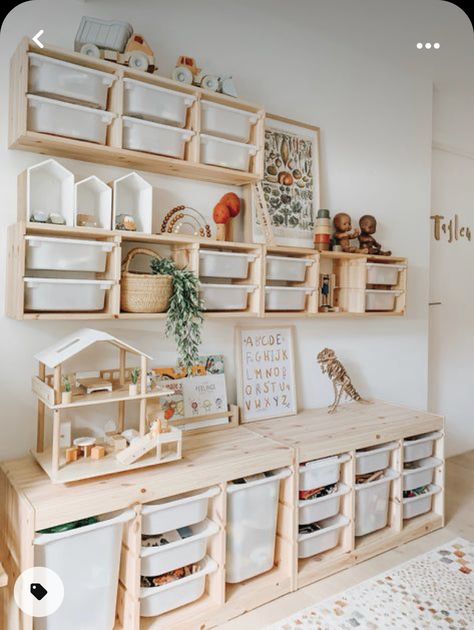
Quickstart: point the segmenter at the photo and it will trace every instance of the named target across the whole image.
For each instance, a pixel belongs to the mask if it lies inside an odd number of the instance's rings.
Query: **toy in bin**
[[[157,68],[153,51],[147,43],[143,36],[134,32],[133,28],[129,23],[115,20],[109,21],[91,17],[83,16],[76,34],[74,45],[75,51],[91,57],[100,58],[146,72],[153,73]]]
[[[198,68],[194,58],[182,55],[178,59],[172,74],[172,78],[176,81],[192,85],[192,84],[210,91],[223,93],[229,96],[237,97],[236,89],[231,76],[221,76],[206,73],[202,69]]]

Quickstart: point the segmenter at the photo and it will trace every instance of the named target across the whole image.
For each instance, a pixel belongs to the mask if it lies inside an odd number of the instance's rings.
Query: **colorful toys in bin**
[[[91,57],[100,58],[146,72],[153,73],[157,68],[153,51],[147,43],[143,36],[134,32],[133,28],[129,23],[115,20],[110,21],[84,16],[81,20],[75,39],[74,46],[75,51]]]
[[[231,220],[240,214],[240,199],[235,193],[229,192],[222,196],[221,198],[214,208],[213,213],[213,218],[217,228],[217,240],[225,241],[227,238]]]
[[[229,96],[237,97],[236,89],[231,76],[220,76],[206,73],[197,66],[194,58],[182,55],[178,59],[172,74],[172,78],[176,81],[200,87],[210,91],[223,93]]]

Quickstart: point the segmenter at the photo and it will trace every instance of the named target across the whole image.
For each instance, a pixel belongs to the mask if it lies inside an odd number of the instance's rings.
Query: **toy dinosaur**
[[[324,348],[317,356],[317,360],[321,367],[322,373],[328,375],[333,385],[335,398],[333,404],[329,406],[329,413],[335,412],[340,402],[341,397],[343,393],[352,400],[362,403],[369,403],[370,401],[363,399],[353,386],[351,380],[342,364],[337,358],[334,351],[328,348]]]

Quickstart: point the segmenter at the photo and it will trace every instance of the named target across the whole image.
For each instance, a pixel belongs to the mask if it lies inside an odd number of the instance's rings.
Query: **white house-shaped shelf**
[[[152,218],[153,188],[147,181],[136,173],[133,172],[113,181],[113,227],[116,228],[117,218],[120,214],[130,215],[134,218],[138,232],[152,233]]]
[[[118,403],[117,432],[119,439],[124,427],[126,401],[139,401],[139,433],[141,437],[149,436],[146,418],[148,399],[155,399],[169,394],[170,390],[157,388],[147,389],[147,361],[152,358],[143,352],[103,331],[88,328],[84,328],[67,336],[34,356],[39,361],[39,374],[33,378],[33,390],[38,399],[37,447],[34,456],[53,481],[64,483],[81,479],[127,470],[128,466],[117,459],[115,449],[110,453],[110,447],[105,441],[103,446],[105,453],[100,461],[93,461],[87,457],[68,462],[67,449],[60,446],[60,431],[61,415],[65,410],[69,417],[74,410],[87,405]],[[72,390],[70,397],[65,398],[63,389],[64,381],[63,364],[96,343],[108,343],[119,350],[119,360],[116,368],[101,371],[92,379],[85,379],[69,373],[67,378]],[[126,353],[139,357],[140,370],[138,390],[132,393],[129,388],[131,369],[126,367]],[[53,415],[52,442],[50,447],[45,447],[45,409],[49,409]],[[135,462],[132,467],[140,467],[163,462],[159,452],[156,456]],[[180,439],[180,432],[172,428],[173,435]],[[181,456],[179,451],[173,457]],[[96,389],[92,394],[87,391]]]
[[[74,199],[74,175],[59,163],[51,158],[45,161],[30,167],[20,176],[24,178],[26,172],[26,212],[27,220],[30,221],[35,212],[42,212],[48,215],[52,213],[60,214],[65,220],[68,226],[74,226],[74,215],[73,211]]]
[[[111,230],[112,224],[112,190],[109,185],[102,181],[97,176],[91,176],[76,183],[74,188],[75,192],[74,210],[75,209],[74,223],[77,227],[77,214],[83,214],[93,216],[98,227]]]

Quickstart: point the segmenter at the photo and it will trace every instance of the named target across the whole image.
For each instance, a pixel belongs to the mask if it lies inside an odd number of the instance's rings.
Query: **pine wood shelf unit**
[[[264,112],[260,106],[184,84],[166,78],[137,71],[103,60],[99,60],[71,51],[47,45],[40,49],[26,36],[20,43],[11,59],[10,68],[10,106],[9,147],[49,155],[75,159],[191,179],[231,185],[244,185],[262,180],[263,164]],[[28,128],[27,103],[28,83],[28,56],[29,52],[113,74],[117,78],[110,90],[107,110],[118,116],[109,128],[105,146],[91,142],[33,131]],[[185,160],[122,148],[123,78],[128,78],[192,95],[197,99],[188,114],[186,128],[196,132],[186,149]],[[200,101],[211,101],[258,114],[258,121],[253,127],[250,143],[257,145],[257,155],[251,159],[249,172],[214,166],[200,162]]]
[[[255,259],[250,265],[247,279],[233,280],[233,284],[250,284],[257,287],[249,297],[247,308],[241,311],[205,311],[205,319],[226,318],[311,318],[370,317],[403,316],[405,312],[406,269],[399,273],[397,288],[402,294],[396,299],[395,311],[365,312],[364,307],[367,261],[406,264],[406,259],[391,257],[367,257],[359,255],[317,251],[301,248],[277,247],[270,248],[257,244],[230,242],[177,234],[150,234],[90,228],[50,225],[20,221],[8,227],[8,257],[6,295],[6,315],[16,319],[54,319],[82,320],[87,319],[162,320],[166,318],[166,313],[127,313],[120,310],[120,290],[121,262],[128,251],[134,247],[145,246],[167,256],[172,256],[180,266],[186,266],[200,276],[200,252],[212,250],[222,252],[250,253],[255,255]],[[97,274],[97,278],[113,281],[113,285],[107,293],[104,309],[99,312],[28,312],[25,305],[24,278],[31,276],[26,267],[26,240],[27,236],[40,236],[112,242],[114,246],[108,257],[105,273]],[[265,311],[265,286],[269,285],[266,275],[267,256],[275,256],[311,260],[303,282],[284,283],[289,286],[305,287],[310,291],[303,311]],[[329,268],[337,267],[337,275],[345,286],[340,289],[339,304],[340,312],[321,312],[318,308],[320,270]]]
[[[340,513],[348,518],[349,524],[343,529],[338,546],[322,554],[296,561],[298,567],[296,581],[299,588],[430,532],[444,526],[444,437],[436,439],[434,456],[443,462],[435,471],[434,483],[442,489],[433,498],[433,506],[429,513],[403,521],[403,490],[401,477],[391,482],[390,489],[388,524],[384,529],[359,537],[355,537],[355,450],[395,441],[397,445],[391,455],[390,467],[401,475],[403,471],[403,440],[408,437],[444,429],[444,419],[433,414],[377,401],[369,405],[351,404],[345,405],[335,414],[329,415],[325,409],[303,411],[294,417],[254,423],[249,427],[255,432],[294,449],[296,456],[296,466],[314,460],[345,453],[350,455],[350,461],[342,465],[341,480],[352,489],[342,500]]]
[[[433,431],[443,431],[444,421],[441,416],[381,402],[369,405],[351,404],[341,406],[336,414],[328,415],[326,409],[306,410],[293,417],[254,423],[225,431],[212,431],[202,435],[184,437],[183,459],[157,468],[149,468],[70,485],[52,485],[43,471],[29,458],[2,463],[0,471],[0,486],[3,498],[0,527],[0,557],[9,578],[9,586],[1,591],[6,603],[12,599],[12,588],[19,573],[34,564],[34,531],[88,516],[134,507],[136,516],[124,532],[117,610],[117,630],[161,629],[186,630],[211,628],[276,598],[442,527],[444,523],[444,468],[443,437],[437,438],[434,455],[443,462],[435,471],[435,482],[443,490],[434,497],[431,512],[406,521],[402,519],[401,483],[392,482],[389,523],[386,528],[360,538],[354,537],[354,499],[355,449],[397,441],[390,465],[398,471],[403,469],[403,438]],[[140,618],[139,595],[139,552],[141,536],[141,506],[145,503],[211,487],[219,485],[221,492],[210,501],[208,517],[219,525],[219,532],[212,540],[206,552],[218,563],[218,570],[208,580],[205,596],[195,602],[155,618]],[[287,466],[293,474],[281,483],[280,489],[275,562],[274,569],[239,584],[229,585],[225,580],[226,532],[226,485],[230,480]],[[349,452],[350,458],[342,470],[342,479],[350,489],[342,504],[342,510],[349,520],[337,547],[319,556],[298,561],[298,515],[299,465],[303,462]],[[33,621],[14,607],[5,606],[5,627],[18,627],[31,630]]]

